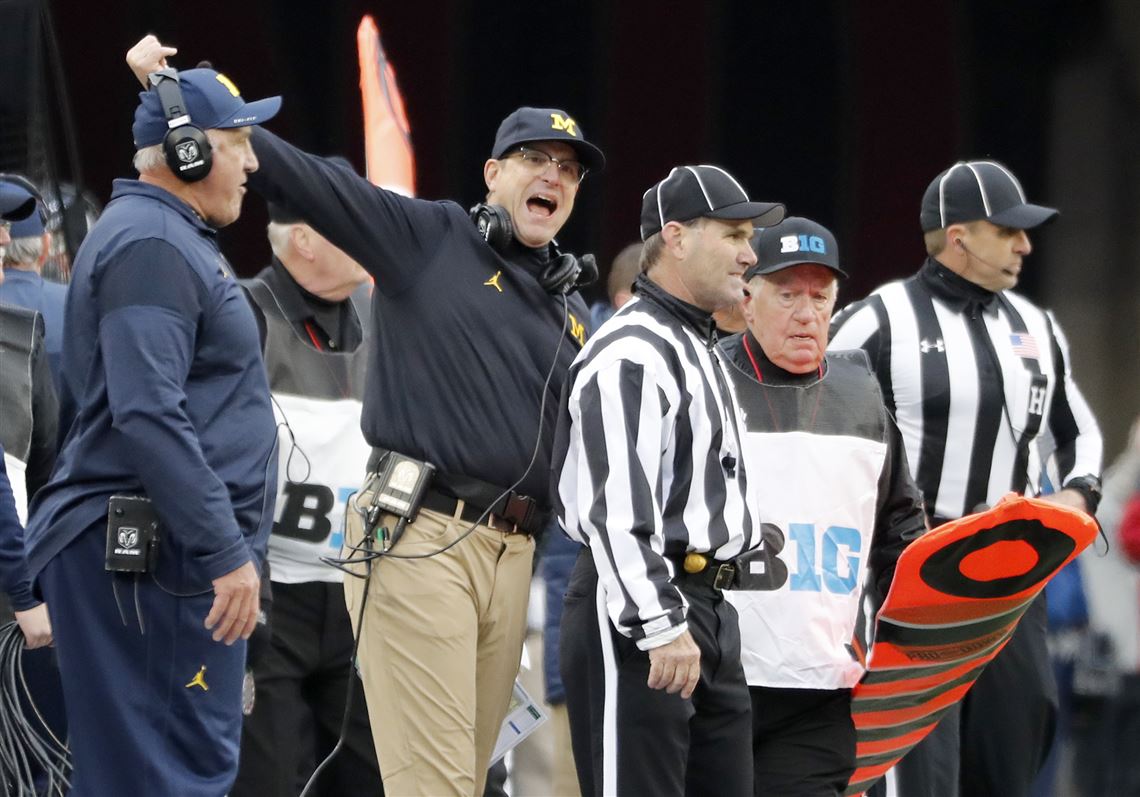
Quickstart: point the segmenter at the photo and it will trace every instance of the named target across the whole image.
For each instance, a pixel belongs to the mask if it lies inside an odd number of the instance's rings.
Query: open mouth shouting
[[[557,198],[553,193],[540,191],[533,194],[526,200],[526,207],[532,213],[540,217],[549,218],[553,216],[557,210],[559,203]]]

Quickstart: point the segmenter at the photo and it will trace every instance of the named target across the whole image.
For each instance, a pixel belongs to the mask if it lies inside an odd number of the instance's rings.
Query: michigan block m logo
[[[576,121],[570,117],[564,117],[558,113],[551,113],[552,123],[552,129],[566,132],[573,137],[577,137],[576,126]]]

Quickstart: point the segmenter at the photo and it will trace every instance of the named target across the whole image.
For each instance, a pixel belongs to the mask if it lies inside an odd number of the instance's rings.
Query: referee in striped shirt
[[[745,797],[752,794],[749,696],[742,669],[736,612],[720,591],[735,581],[733,558],[760,542],[747,499],[736,407],[724,366],[715,350],[716,332],[711,313],[743,299],[743,273],[757,261],[749,242],[755,225],[775,224],[784,216],[782,205],[752,202],[732,176],[714,166],[678,167],[644,195],[641,219],[642,271],[635,284],[635,295],[583,348],[568,373],[553,462],[555,506],[570,537],[585,544],[568,585],[562,622],[561,661],[576,765],[583,795],[709,795]]]
[[[928,257],[915,276],[879,287],[870,297],[845,309],[833,322],[831,349],[862,348],[869,354],[887,403],[903,435],[910,464],[934,525],[994,504],[1008,491],[1038,495],[1042,473],[1062,489],[1049,498],[1093,514],[1099,499],[1102,441],[1097,423],[1071,376],[1068,343],[1054,316],[1012,291],[1031,247],[1028,231],[1056,216],[1057,210],[1028,203],[1019,181],[1005,166],[993,161],[958,162],[933,180],[923,198],[920,216]],[[897,774],[901,797],[1020,797],[1027,794],[1053,740],[1057,695],[1046,647],[1046,615],[1043,594],[1025,614],[1009,644],[982,674],[957,711],[947,715],[930,738],[899,763]]]

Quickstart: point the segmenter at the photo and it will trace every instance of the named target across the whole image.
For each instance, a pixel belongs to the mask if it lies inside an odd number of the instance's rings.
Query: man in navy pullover
[[[227,792],[236,775],[245,642],[256,624],[260,567],[270,526],[276,481],[276,434],[256,324],[236,278],[217,245],[216,230],[238,219],[248,175],[258,167],[250,145],[251,126],[274,116],[280,98],[245,103],[230,80],[208,68],[154,79],[177,80],[181,98],[174,102],[164,85],[141,94],[133,129],[140,180],[116,180],[111,202],[77,254],[67,304],[60,428],[67,430],[51,480],[36,497],[26,538],[28,564],[51,608],[75,766],[72,796],[131,795],[214,797]],[[108,500],[114,495],[145,496],[160,522],[156,561],[142,574],[107,572],[105,550],[129,546],[131,527],[109,515]],[[202,128],[200,144],[163,146],[170,118]],[[195,155],[208,159],[205,176],[188,182],[171,169]]]

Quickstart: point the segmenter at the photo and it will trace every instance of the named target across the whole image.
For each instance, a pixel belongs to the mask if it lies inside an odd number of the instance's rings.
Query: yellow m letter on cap
[[[573,137],[577,137],[576,126],[576,121],[570,117],[563,117],[561,114],[555,113],[550,114],[552,121],[552,129],[564,131]]]
[[[216,79],[225,86],[232,96],[237,97],[239,96],[239,91],[235,84],[225,75],[220,73],[216,75]]]

